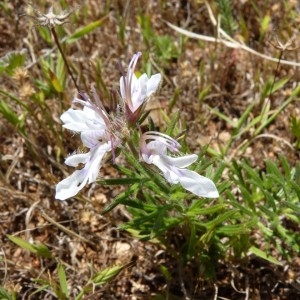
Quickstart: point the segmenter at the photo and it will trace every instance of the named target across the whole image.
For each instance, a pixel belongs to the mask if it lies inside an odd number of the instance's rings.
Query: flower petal
[[[76,170],[73,174],[63,180],[56,185],[56,193],[55,198],[61,200],[65,200],[74,196],[83,188],[86,183],[88,178],[84,174],[83,170]]]
[[[215,198],[219,197],[219,194],[217,189],[213,181],[193,171],[185,169],[184,170],[180,169],[178,173],[178,177],[179,181],[184,188],[189,191],[197,195],[198,196],[210,198]]]
[[[111,150],[111,146],[110,143],[106,143],[100,145],[84,155],[78,154],[74,162],[72,159],[68,159],[70,164],[70,160],[74,165],[78,162],[82,162],[86,161],[84,168],[80,170],[77,170],[71,175],[57,184],[56,189],[56,193],[55,198],[60,200],[64,200],[74,196],[84,187],[86,183],[90,183],[94,182],[97,178],[102,160],[105,153]]]
[[[112,147],[110,143],[105,143],[100,145],[95,149],[90,151],[92,151],[91,159],[87,164],[89,170],[88,171],[88,183],[90,183],[94,182],[97,178],[99,171],[101,162],[103,158],[106,153],[107,152],[111,151]]]
[[[83,110],[78,110],[70,109],[61,115],[61,119],[64,123],[63,127],[67,129],[72,130],[77,132],[81,132],[87,130],[96,129],[94,130],[105,129],[106,126],[101,116],[99,115],[93,110],[87,107],[84,107]]]
[[[180,168],[184,168],[190,165],[195,162],[198,158],[199,157],[195,154],[190,154],[192,155],[187,155],[180,157],[174,157],[166,156],[165,159],[167,163],[176,167]]]
[[[126,80],[126,77],[122,76],[121,75],[119,84],[120,86],[120,93],[121,97],[125,102],[126,96],[126,92],[124,82]],[[125,80],[124,79],[125,77]]]
[[[159,73],[156,74],[151,76],[147,83],[147,90],[146,97],[150,97],[158,88],[161,81],[161,74]]]
[[[105,131],[100,129],[101,130],[93,130],[85,131],[81,133],[81,138],[83,145],[91,149],[92,148],[96,147],[104,138],[105,140]]]
[[[144,161],[149,164],[153,164],[158,167],[167,181],[171,184],[175,184],[180,183],[182,187],[198,196],[210,198],[217,198],[219,195],[218,191],[214,183],[209,179],[205,177],[200,175],[194,171],[183,168],[188,166],[197,160],[198,156],[194,154],[188,155],[181,157],[172,157],[168,156],[166,151],[167,147],[161,140],[162,137],[158,136],[156,137],[152,134],[150,137],[154,140],[148,143],[145,142],[141,144],[141,155]]]
[[[60,118],[64,124],[64,126],[63,127],[73,131],[80,132],[89,129],[86,123],[86,115],[84,111],[80,110],[68,109],[70,110],[68,110],[62,114]]]
[[[160,169],[164,176],[167,181],[172,184],[175,184],[179,182],[178,177],[178,176],[173,170],[172,166],[168,164],[168,163],[162,155],[154,154],[152,155],[149,156],[149,157],[145,155],[142,156],[145,162],[149,164],[153,164]]]
[[[142,74],[137,80],[134,74],[133,79],[135,78],[135,80],[132,80],[131,94],[132,106],[132,112],[135,112],[144,102],[146,97],[147,89],[147,84],[148,78],[146,74]]]
[[[167,151],[167,149],[166,145],[161,142],[157,140],[155,140],[143,145],[145,146],[145,150],[152,155],[166,155]]]
[[[69,166],[76,167],[81,163],[86,163],[90,156],[90,152],[86,153],[84,153],[74,154],[66,158],[65,163],[65,164]]]

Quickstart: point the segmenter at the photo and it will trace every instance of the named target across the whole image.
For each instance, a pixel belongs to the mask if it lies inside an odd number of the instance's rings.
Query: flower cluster
[[[99,171],[106,155],[111,151],[113,159],[115,157],[117,148],[123,147],[130,136],[129,132],[132,127],[137,126],[145,105],[151,95],[156,92],[161,81],[161,75],[157,74],[153,75],[149,78],[146,73],[137,78],[134,72],[136,64],[142,53],[138,52],[133,57],[128,67],[127,74],[120,77],[120,103],[116,114],[109,114],[105,109],[102,103],[94,89],[92,88],[93,100],[87,95],[82,93],[80,98],[76,98],[72,101],[83,106],[82,110],[72,108],[62,114],[61,119],[64,124],[63,127],[74,132],[80,133],[81,139],[84,146],[90,150],[86,153],[76,153],[68,157],[65,162],[68,166],[77,167],[84,164],[84,167],[77,170],[71,175],[57,184],[56,189],[56,199],[64,200],[74,196],[88,183],[92,183],[96,181]],[[197,154],[178,156],[180,145],[176,140],[162,133],[150,131],[141,135],[139,149],[140,157],[145,163],[154,165],[159,168],[166,180],[171,184],[175,184],[179,183],[187,190],[199,196],[213,198],[218,197],[218,192],[213,182],[208,178],[201,176],[197,173],[186,168],[197,160]],[[171,156],[167,153],[176,154],[176,156]]]

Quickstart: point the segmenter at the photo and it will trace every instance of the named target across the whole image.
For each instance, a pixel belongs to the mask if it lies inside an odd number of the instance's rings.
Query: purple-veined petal
[[[148,156],[151,155],[166,155],[167,151],[167,146],[161,142],[156,140],[154,141],[152,141],[145,145],[147,150]]]
[[[165,134],[158,132],[153,131],[149,131],[145,133],[144,133],[141,140],[141,144],[146,144],[147,139],[152,141],[147,144],[148,149],[151,153],[155,153],[166,154],[168,149],[172,152],[178,152],[180,145],[176,140]]]
[[[92,148],[96,147],[101,141],[106,139],[104,130],[100,129],[101,130],[91,130],[85,131],[81,133],[81,138],[83,145],[91,149]]]

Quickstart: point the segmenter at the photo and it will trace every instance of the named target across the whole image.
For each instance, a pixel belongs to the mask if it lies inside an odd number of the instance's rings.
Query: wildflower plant
[[[197,155],[180,155],[180,145],[178,141],[163,133],[151,131],[142,134],[139,121],[146,103],[159,87],[161,80],[161,74],[155,74],[149,78],[146,73],[137,78],[134,71],[141,52],[137,52],[133,57],[128,67],[127,74],[123,74],[120,80],[119,102],[114,112],[108,113],[97,94],[96,90],[92,87],[92,100],[86,93],[80,93],[80,98],[75,98],[73,102],[81,105],[83,110],[71,108],[60,116],[65,128],[80,134],[83,145],[90,150],[86,153],[76,153],[66,158],[65,163],[70,166],[77,167],[81,164],[85,166],[56,185],[56,198],[62,200],[75,196],[87,183],[94,183],[97,179],[99,170],[108,153],[111,153],[112,160],[115,161],[118,150],[133,150],[133,155],[147,164],[153,164],[161,171],[166,181],[172,184],[180,183],[182,187],[198,196],[216,199],[219,195],[216,186],[211,180],[193,171],[186,168],[197,160]],[[135,135],[131,132],[135,130],[139,137],[139,144],[135,144],[131,137]],[[178,156],[174,157],[168,155],[168,151]]]
[[[73,75],[76,68],[71,66],[60,43],[66,40],[65,46],[75,42],[102,24],[103,19],[95,21],[62,40],[56,31],[56,27],[66,24],[73,10],[55,14],[52,7],[45,14],[34,8],[36,26],[51,32],[60,54],[55,65],[53,55],[48,60],[42,57],[40,61],[45,76],[50,80],[44,84],[38,79],[34,88],[41,91],[40,98],[34,95],[30,99],[42,108],[46,106],[48,114],[44,113],[42,118],[36,118],[36,111],[22,99],[0,90],[2,95],[16,102],[25,112],[18,115],[10,104],[4,100],[0,100],[0,112],[24,137],[36,159],[44,169],[43,158],[31,140],[24,116],[29,116],[34,122],[29,123],[42,127],[49,141],[58,144],[56,159],[50,160],[59,170],[63,169],[59,161],[64,154],[62,134],[56,139],[59,125],[52,116],[52,112],[45,99],[51,92],[51,85],[55,88],[55,97],[61,93],[61,99],[67,99],[65,73],[69,74],[76,89],[76,94],[69,109],[60,115],[63,128],[74,133],[74,139],[80,136],[83,147],[66,157],[64,163],[75,170],[56,185],[55,198],[62,201],[76,197],[87,186],[93,183],[103,185],[124,187],[99,213],[106,214],[120,204],[125,205],[127,222],[118,226],[140,240],[156,242],[164,254],[164,263],[158,266],[168,285],[180,281],[180,288],[186,299],[192,299],[193,287],[199,286],[199,278],[206,279],[214,276],[219,262],[245,263],[252,253],[274,264],[281,265],[280,257],[274,258],[271,250],[275,247],[280,255],[290,261],[300,250],[299,236],[294,228],[299,227],[300,165],[292,166],[284,156],[280,157],[280,162],[266,161],[265,171],[255,169],[248,160],[241,159],[249,145],[258,138],[262,138],[269,125],[289,104],[300,99],[298,86],[281,106],[272,110],[266,105],[260,114],[255,115],[255,103],[249,105],[236,122],[214,108],[211,112],[229,124],[232,129],[231,136],[225,146],[220,145],[220,153],[208,145],[196,154],[189,154],[182,131],[178,126],[179,112],[173,113],[171,117],[165,115],[166,125],[160,127],[161,132],[150,117],[145,107],[162,85],[162,74],[141,74],[135,71],[142,56],[141,52],[135,53],[126,68],[120,67],[119,90],[112,94],[111,102],[117,105],[112,109],[108,110],[93,84],[89,92],[82,91],[78,82],[79,74]],[[57,264],[57,280],[41,281],[41,290],[49,285],[59,299],[67,299],[71,292],[67,278],[70,270],[60,257],[58,264],[54,253],[43,244],[28,242],[10,235],[9,240],[34,255],[51,260]],[[157,49],[161,56],[160,63],[180,54],[173,51],[176,47],[167,36],[156,36],[151,28],[150,18],[139,16],[145,43],[157,43],[150,49]],[[118,265],[98,271],[83,287],[75,299],[81,299],[86,293],[94,293],[95,286],[102,286],[128,265]],[[25,64],[25,53],[12,53],[0,60],[0,73],[21,77],[18,68]],[[281,89],[285,83],[286,78],[268,85],[260,94],[263,99]],[[119,171],[119,177],[109,179],[99,176],[102,167],[109,164]],[[299,149],[299,121],[296,115],[291,120],[290,128],[296,141],[296,148]],[[42,217],[69,235],[69,230],[42,212]],[[75,237],[85,242],[90,242],[81,235],[73,233]],[[0,288],[0,294],[6,295],[6,291]],[[210,154],[212,158],[207,160],[206,153]],[[57,75],[53,70],[62,70]],[[175,100],[168,107],[173,107]],[[59,109],[66,109],[63,104]],[[54,204],[59,206],[61,201]]]

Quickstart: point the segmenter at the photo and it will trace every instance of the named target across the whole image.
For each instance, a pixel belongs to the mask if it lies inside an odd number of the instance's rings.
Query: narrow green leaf
[[[267,160],[266,162],[266,166],[267,172],[272,174],[273,175],[278,178],[278,182],[283,182],[285,181],[285,177],[284,179],[282,172],[279,169],[277,165],[272,161],[271,160]]]
[[[136,183],[141,183],[146,180],[145,179],[137,178],[120,178],[116,179],[113,179],[97,180],[97,183],[104,185],[130,185]]]
[[[231,127],[235,128],[237,126],[236,122],[231,120],[231,119],[224,114],[217,110],[216,109],[210,108],[211,109],[211,113],[215,114],[216,115],[220,118],[227,122]]]
[[[245,123],[246,123],[249,116],[252,110],[255,105],[255,104],[254,100],[246,109],[242,115],[239,119],[236,127],[235,132],[236,137],[240,136],[241,134],[239,133],[243,131],[240,130]]]
[[[36,250],[36,252],[39,256],[47,258],[51,258],[52,256],[51,252],[47,246],[43,244],[39,243],[37,244],[33,244],[33,246]]]
[[[257,256],[261,258],[277,265],[281,265],[283,264],[278,261],[278,260],[273,257],[269,255],[265,252],[260,249],[255,247],[256,246],[251,246],[249,250],[251,252]]]
[[[297,86],[293,91],[291,95],[279,108],[274,111],[270,117],[255,130],[254,135],[255,136],[257,135],[272,122],[273,122],[276,117],[296,98],[294,97],[298,97],[300,93],[300,85],[297,85]]]
[[[240,224],[230,225],[225,225],[217,229],[217,233],[220,234],[222,234],[226,236],[240,235],[242,234],[249,233],[249,232],[257,223],[257,218],[253,218],[252,220]]]
[[[259,175],[258,171],[249,166],[248,163],[244,162],[241,162],[241,164],[242,168],[246,171],[249,179],[252,179],[255,184],[260,187],[263,188],[263,182],[260,176]]]
[[[275,83],[273,87],[272,91],[269,92],[272,93],[273,93],[279,90],[284,87],[284,85],[291,79],[288,77],[284,77],[280,79],[276,82]]]
[[[263,215],[262,213],[263,213],[267,216],[272,220],[276,218],[277,214],[274,210],[269,207],[265,205],[259,205],[256,207],[260,210],[260,214]]]
[[[17,115],[5,101],[1,100],[0,103],[0,113],[4,116],[6,120],[12,124],[12,125],[17,126],[18,122],[19,124],[19,119]]]
[[[266,237],[270,237],[269,238],[273,236],[274,234],[273,230],[272,230],[263,224],[262,222],[258,221],[257,224],[258,227]]]
[[[268,30],[271,19],[270,15],[268,14],[266,14],[261,21],[261,34],[265,34],[267,31]]]
[[[37,254],[37,251],[33,244],[30,243],[18,237],[10,235],[7,235],[8,238],[14,243],[23,249],[30,251],[32,253]]]
[[[226,221],[235,215],[238,211],[236,209],[232,209],[227,211],[222,214],[218,215],[215,219],[206,223],[203,223],[203,225],[207,228],[211,228],[216,227],[216,226],[221,224],[225,221]]]
[[[136,178],[135,177],[137,176],[136,172],[135,172],[131,170],[126,167],[119,165],[113,165],[114,167],[128,177]]]
[[[108,282],[118,275],[119,273],[123,268],[123,266],[113,266],[115,267],[110,267],[106,268],[100,272],[95,275],[92,279],[93,283],[96,285],[102,285]]]
[[[47,44],[52,45],[53,43],[52,39],[51,32],[47,27],[40,26],[36,27],[38,28],[39,34],[42,38]]]
[[[169,125],[168,126],[166,133],[167,135],[172,136],[177,123],[178,123],[179,118],[180,114],[180,112],[178,111],[174,114],[173,114]]]
[[[169,281],[172,279],[172,276],[167,267],[163,265],[160,265],[159,267],[161,272],[162,272],[163,275],[166,280]],[[166,298],[161,298],[164,299]]]
[[[283,168],[285,173],[285,177],[289,179],[291,178],[291,167],[288,160],[286,156],[280,155],[279,157],[281,165]],[[300,133],[300,130],[299,131]]]
[[[229,199],[232,206],[238,209],[240,213],[244,213],[249,216],[255,216],[255,213],[247,208],[244,204],[245,203],[239,203],[235,196],[229,191],[227,189],[226,194],[227,198]],[[254,210],[255,212],[255,207]]]
[[[112,203],[110,203],[107,207],[106,206],[102,212],[103,214],[107,213],[117,206],[117,205],[121,204],[125,201],[129,199],[128,198],[138,190],[139,186],[139,184],[132,184],[129,189],[125,191],[120,194],[114,199]]]
[[[7,235],[8,238],[14,243],[23,249],[27,250],[42,257],[49,258],[53,257],[49,249],[44,245],[40,243],[38,244],[32,244],[18,237],[10,235]]]
[[[69,37],[66,40],[66,42],[70,44],[75,42],[84,36],[88,34],[94,30],[102,25],[104,21],[108,18],[108,14],[100,19],[89,24],[81,28],[80,28],[76,31]]]
[[[63,92],[63,88],[58,79],[58,78],[54,72],[49,68],[48,71],[48,75],[49,73],[50,80],[53,86],[56,91],[56,92],[61,93]]]
[[[145,169],[141,164],[138,159],[134,157],[130,151],[123,151],[123,153],[131,166],[133,166],[139,173],[147,178],[149,178],[148,172]]]
[[[201,215],[206,215],[213,214],[219,212],[219,211],[224,209],[227,206],[224,204],[217,204],[210,207],[200,207],[202,208],[196,207],[199,205],[195,205],[194,203],[194,205],[190,207],[186,213],[186,215],[190,216]],[[200,205],[201,202],[199,201],[196,203]]]
[[[57,76],[59,82],[62,87],[63,91],[65,89],[66,75],[66,68],[65,63],[63,59],[61,53],[58,57],[56,68],[56,72]]]
[[[60,286],[61,290],[66,298],[70,297],[69,296],[69,293],[68,288],[66,274],[64,268],[62,264],[59,264],[58,267],[58,274]]]
[[[241,186],[239,187],[242,193],[243,198],[247,205],[252,211],[254,214],[256,211],[256,207],[254,201],[255,200],[252,193],[251,192],[248,187],[244,186]]]
[[[14,292],[10,292],[10,293],[2,287],[0,285],[0,300],[15,300],[16,298],[16,294]]]
[[[151,234],[151,238],[155,237],[159,235],[163,232],[166,232],[167,230],[166,224],[167,218],[167,212],[169,208],[170,210],[170,206],[164,206],[157,210],[156,217],[154,221]]]
[[[276,228],[276,230],[284,241],[288,244],[295,248],[295,251],[299,252],[299,245],[297,245],[297,244],[292,233],[281,225],[282,224],[278,224]]]

